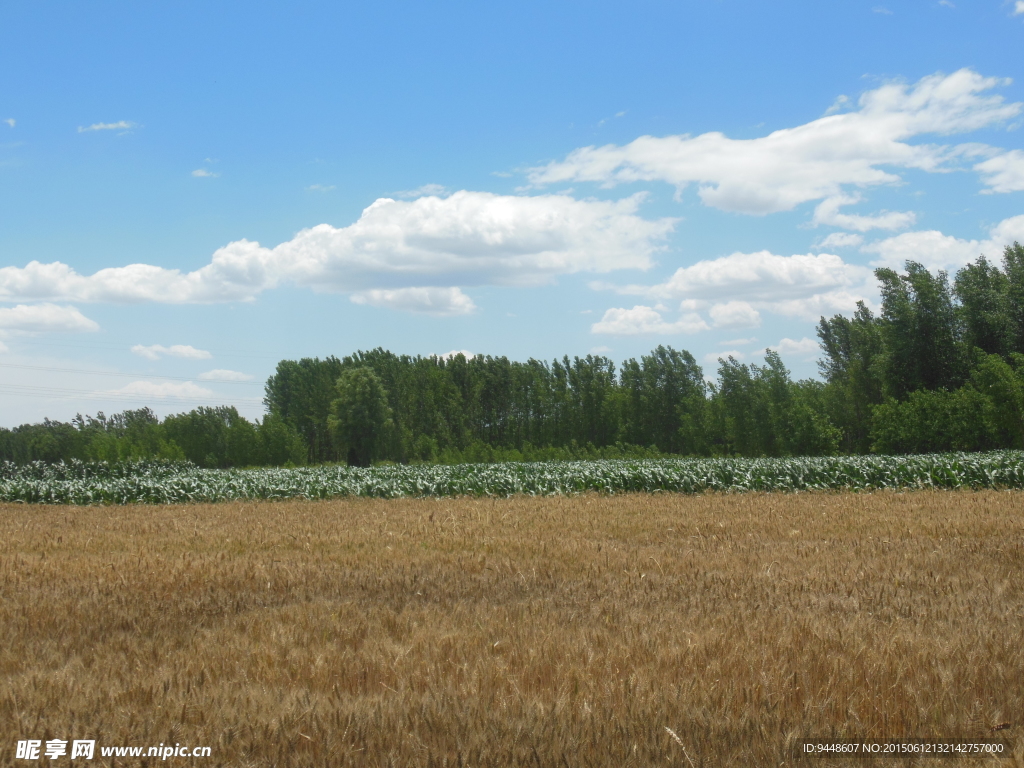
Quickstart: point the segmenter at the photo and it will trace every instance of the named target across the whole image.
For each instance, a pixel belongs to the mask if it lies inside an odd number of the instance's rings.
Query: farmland
[[[13,764],[15,738],[95,738],[104,744],[176,743],[211,746],[212,759],[169,759],[167,764],[271,766],[790,766],[792,740],[809,737],[960,737],[1003,736],[1024,764],[1018,737],[1024,701],[1024,586],[1024,496],[1018,491],[925,491],[914,492],[641,494],[632,493],[497,497],[235,501],[220,504],[91,506],[0,504],[0,732],[0,764]],[[811,765],[864,765],[860,760],[807,761]]]
[[[354,496],[379,497],[554,495],[582,493],[664,492],[685,493],[764,491],[916,489],[925,488],[1024,489],[1024,451],[996,451],[992,452],[894,456],[805,457],[765,459],[672,459],[442,465],[382,465],[370,468],[339,466],[212,470],[181,462],[141,462],[116,464],[74,461],[64,463],[0,464],[0,501],[67,504],[179,503],[255,499],[319,499]]]

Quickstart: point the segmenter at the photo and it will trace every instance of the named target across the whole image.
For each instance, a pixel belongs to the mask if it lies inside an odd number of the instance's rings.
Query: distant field
[[[211,746],[212,758],[151,760],[149,765],[320,766],[672,766],[887,765],[886,760],[792,760],[789,744],[800,737],[1004,737],[1017,757],[999,764],[1024,766],[1024,582],[1024,492],[921,490],[916,492],[579,496],[439,499],[230,502],[221,504],[69,507],[0,503],[0,765],[67,765],[66,759],[31,763],[13,758],[17,739],[88,738],[103,744]]]
[[[562,462],[441,465],[383,465],[365,469],[343,466],[255,469],[202,469],[186,463],[143,462],[116,464],[80,462],[18,465],[0,462],[0,501],[60,504],[186,503],[250,499],[369,497],[383,498],[465,496],[558,495],[590,492],[609,493],[650,492],[695,493],[732,491],[862,490],[923,488],[1024,489],[1024,451],[1009,451],[893,456],[800,457],[760,459],[719,458],[707,459],[607,460]]]

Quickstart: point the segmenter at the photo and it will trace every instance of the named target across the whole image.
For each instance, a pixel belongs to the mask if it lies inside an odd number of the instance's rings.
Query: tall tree
[[[1009,284],[1005,274],[981,255],[976,263],[967,265],[957,273],[954,284],[954,293],[959,302],[957,310],[964,332],[964,341],[969,349],[979,349],[986,354],[996,354],[1005,357],[1014,346],[1014,321],[1010,310],[1011,304],[1008,292]]]
[[[630,443],[656,446],[665,452],[698,454],[706,452],[707,448],[704,432],[707,404],[707,389],[701,368],[689,352],[676,350],[671,347],[660,346],[638,361],[631,359],[623,364],[621,380],[624,421],[622,431],[623,438]]]
[[[1017,241],[1012,246],[1008,246],[1004,249],[1003,258],[1003,271],[1007,281],[1007,310],[1010,316],[1010,323],[1012,338],[1010,351],[1024,354],[1024,247]]]
[[[884,348],[882,367],[885,395],[901,401],[917,390],[957,389],[966,378],[966,357],[946,273],[941,271],[934,276],[918,262],[907,261],[905,276],[887,268],[876,269],[875,273],[881,287],[882,301],[881,326]]]
[[[852,318],[836,315],[828,320],[821,318],[817,331],[824,357],[817,365],[828,386],[822,394],[826,409],[832,422],[842,431],[841,448],[845,453],[866,453],[870,447],[870,421],[872,408],[882,402],[882,387],[881,365],[883,346],[880,324],[863,302],[859,301]]]
[[[343,369],[342,362],[332,355],[324,360],[317,358],[304,358],[298,361],[281,361],[278,365],[275,374],[268,379],[265,389],[264,403],[269,413],[278,416],[302,435],[308,450],[308,461],[315,463],[337,459],[327,424],[331,403],[335,396],[335,384]]]
[[[343,371],[336,383],[337,396],[331,403],[328,424],[338,454],[345,457],[349,465],[367,467],[375,460],[386,458],[385,453],[390,441],[390,431],[393,426],[392,411],[388,403],[388,394],[380,379],[369,366],[361,366]]]

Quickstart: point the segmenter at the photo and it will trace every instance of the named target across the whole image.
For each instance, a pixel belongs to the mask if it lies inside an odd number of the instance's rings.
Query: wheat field
[[[0,765],[32,765],[14,757],[17,739],[97,739],[101,744],[211,746],[209,758],[101,759],[73,764],[248,766],[710,766],[865,765],[857,759],[794,759],[792,743],[801,737],[981,737],[997,731],[1015,755],[999,764],[1024,766],[1024,740],[1018,737],[1024,704],[1024,495],[1020,492],[919,492],[603,496],[251,502],[208,505],[76,507],[0,505]],[[956,765],[993,764],[964,758]],[[907,759],[867,764],[916,764]]]

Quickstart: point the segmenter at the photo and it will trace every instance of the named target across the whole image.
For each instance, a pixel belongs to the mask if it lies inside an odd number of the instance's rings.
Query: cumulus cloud
[[[3,121],[3,122],[7,124],[10,128],[14,128],[16,125],[16,120],[13,118],[8,118]]]
[[[799,340],[795,340],[788,338],[781,339],[779,343],[769,348],[779,353],[783,357],[797,357],[803,360],[811,360],[817,358],[820,354],[820,347],[819,342],[806,336]]]
[[[215,178],[219,176],[219,174],[204,168],[200,168],[192,171],[191,174],[193,177],[200,178]]]
[[[155,345],[135,345],[131,348],[131,352],[151,360],[157,360],[164,356],[188,359],[212,359],[212,354],[208,351],[195,348],[189,345],[174,345],[167,347],[155,343]]]
[[[354,303],[410,312],[440,316],[464,315],[473,313],[477,308],[472,299],[456,287],[413,287],[398,289],[373,289],[354,293],[349,297]]]
[[[748,338],[740,338],[719,342],[723,346],[734,346],[747,345],[755,342],[759,339],[755,337],[750,337]]]
[[[1013,15],[1024,15],[1024,0],[1016,0],[1013,12]]]
[[[845,95],[840,95],[835,100],[831,106],[825,111],[825,116],[837,113],[849,107],[849,97]]]
[[[406,190],[395,193],[396,197],[404,199],[413,199],[426,196],[445,196],[449,190],[445,186],[434,183],[429,183],[412,190]]]
[[[899,230],[912,225],[916,219],[914,212],[892,212],[886,211],[870,216],[840,213],[840,207],[860,202],[860,195],[836,195],[823,200],[815,209],[812,221],[813,226],[823,225],[834,226],[863,232],[873,229]]]
[[[88,126],[79,126],[77,130],[80,133],[96,131],[106,131],[111,130],[128,131],[137,126],[134,122],[126,121],[118,121],[110,123],[95,123]]]
[[[870,276],[870,270],[844,262],[842,258],[833,254],[802,254],[783,256],[764,251],[750,253],[739,252],[720,258],[700,261],[688,267],[679,268],[666,282],[639,290],[664,298],[681,298],[695,300],[737,300],[767,302],[806,297],[861,286]],[[636,292],[635,286],[625,291]]]
[[[982,254],[998,262],[1005,247],[1015,242],[1024,242],[1024,214],[1003,220],[990,229],[988,238],[981,240],[967,240],[954,237],[935,230],[909,232],[863,246],[862,251],[878,254],[878,258],[871,263],[875,266],[885,266],[901,270],[907,260],[917,261],[932,270],[942,269],[953,271],[975,260]]]
[[[858,291],[847,291],[843,290],[827,292],[800,299],[791,299],[774,302],[768,305],[771,311],[777,314],[813,322],[824,316],[853,313],[858,302],[864,302],[867,307],[873,311],[879,310],[876,300],[877,290],[872,276],[870,284],[866,284]]]
[[[842,196],[847,185],[859,188],[899,182],[900,176],[882,168],[911,168],[929,171],[945,170],[958,155],[955,148],[938,144],[909,144],[908,140],[927,134],[945,135],[968,132],[1019,116],[1024,105],[1006,102],[989,91],[1009,81],[985,77],[966,68],[952,74],[927,76],[913,85],[893,82],[862,94],[856,110],[826,116],[800,126],[779,130],[759,139],[737,140],[716,132],[699,135],[643,136],[624,146],[585,147],[573,151],[563,160],[530,170],[530,182],[538,186],[588,180],[606,186],[639,181],[663,181],[675,186],[679,192],[695,182],[698,193],[705,205],[748,214],[765,214],[792,209],[801,203]]]
[[[833,248],[857,247],[863,244],[864,240],[863,236],[857,234],[845,232],[836,232],[830,234],[818,243],[817,246],[824,249]]]
[[[691,334],[710,329],[707,324],[697,313],[687,313],[675,322],[665,321],[658,310],[650,306],[638,305],[630,309],[624,308],[613,308],[606,310],[601,320],[592,325],[591,332],[597,334],[624,335],[669,334]]]
[[[212,397],[214,393],[209,389],[199,386],[192,382],[160,382],[142,380],[132,382],[118,389],[110,390],[105,393],[111,395],[125,395],[149,397],[158,399],[175,398],[203,398]]]
[[[759,326],[761,322],[760,313],[745,301],[730,301],[725,303],[716,304],[710,308],[709,313],[716,328],[751,328]]]
[[[603,273],[621,269],[647,269],[675,224],[675,219],[646,220],[636,214],[644,196],[637,195],[618,201],[577,200],[560,194],[524,197],[462,191],[445,198],[425,197],[411,202],[382,198],[364,210],[359,220],[343,229],[324,224],[299,232],[294,238],[271,249],[246,239],[233,242],[216,251],[208,265],[190,273],[144,264],[108,268],[83,276],[62,262],[31,262],[25,267],[0,267],[0,300],[71,300],[97,302],[211,303],[250,300],[263,291],[285,282],[323,292],[356,292],[414,288],[488,285],[533,286],[551,283],[560,275],[584,272]]]
[[[48,303],[30,305],[20,304],[13,307],[0,308],[0,329],[7,331],[36,332],[69,332],[96,331],[100,328],[97,323],[83,315],[78,309],[72,306],[60,306]]]
[[[753,253],[738,253],[715,259],[701,261],[691,266],[678,269],[666,282],[648,286],[632,285],[613,289],[620,293],[649,296],[665,300],[678,299],[683,301],[682,309],[698,310],[707,302],[744,302],[754,309],[815,321],[823,314],[852,311],[860,299],[872,304],[871,299],[877,292],[873,282],[872,270],[866,267],[850,264],[835,254],[803,254],[783,256],[761,251]]]
[[[251,375],[227,369],[214,369],[199,374],[198,379],[205,381],[250,381],[255,378]]]
[[[990,187],[982,193],[1007,193],[1017,191],[1024,191],[1024,151],[1018,150],[1013,150],[998,154],[986,160],[975,165],[974,169],[983,175],[983,180]]]
[[[467,350],[451,350],[451,351],[435,356],[441,359],[449,360],[461,354],[468,360],[474,359],[475,354]]]

